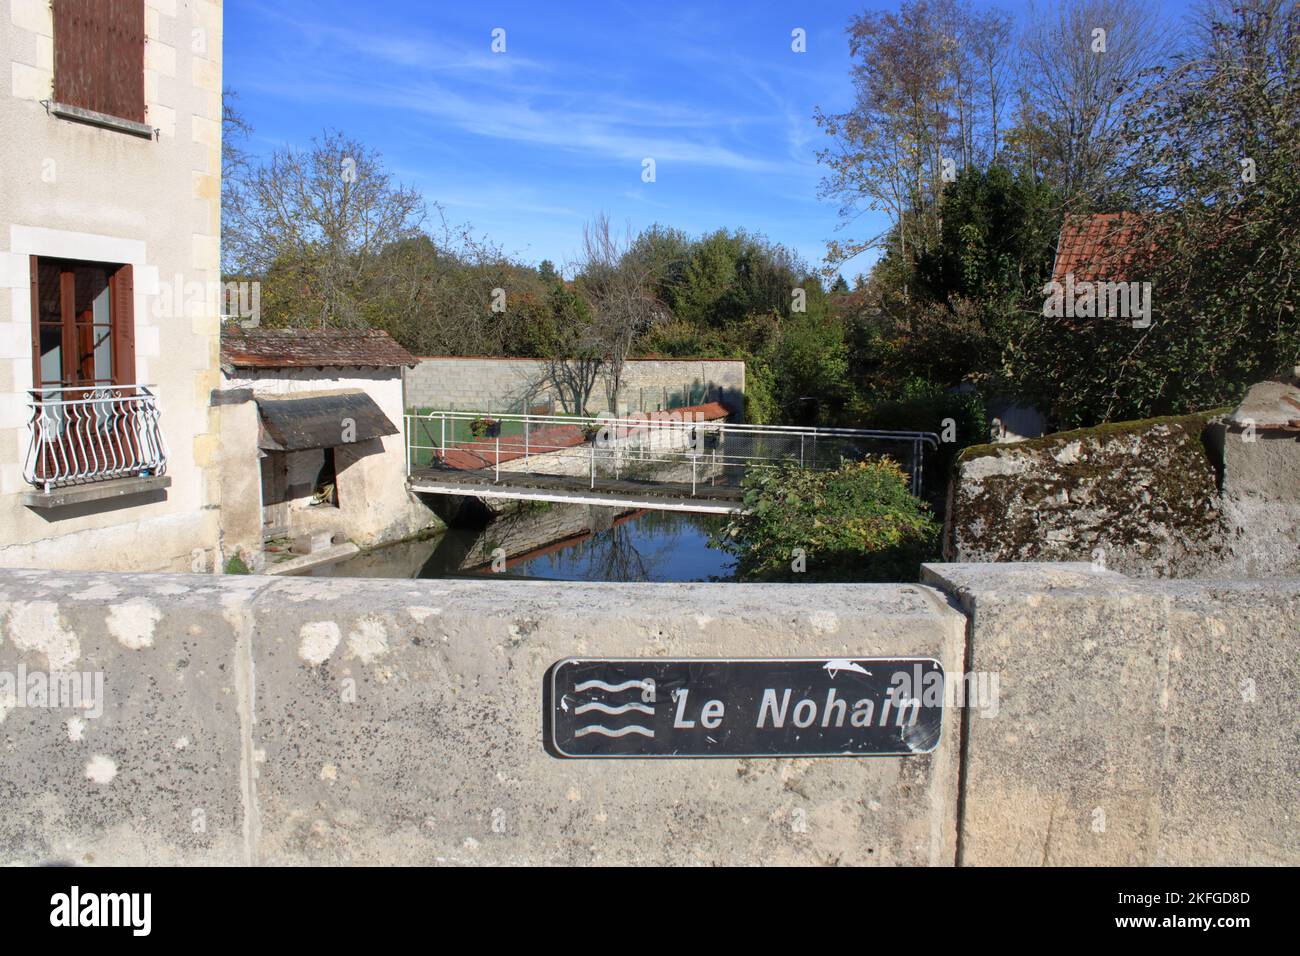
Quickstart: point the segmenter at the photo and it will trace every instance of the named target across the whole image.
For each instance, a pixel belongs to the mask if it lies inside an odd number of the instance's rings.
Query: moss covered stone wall
[[[971,446],[958,457],[951,486],[943,556],[950,561],[1047,561],[1088,560],[1137,576],[1187,576],[1219,569],[1230,556],[1232,532],[1224,520],[1219,494],[1220,458],[1207,442],[1206,425],[1222,411],[1103,425],[1010,444]]]

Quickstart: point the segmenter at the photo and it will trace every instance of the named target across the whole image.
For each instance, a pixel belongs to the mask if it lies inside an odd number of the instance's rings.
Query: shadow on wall
[[[548,412],[572,415],[576,410],[566,407],[560,389],[548,378],[545,360],[491,357],[421,357],[416,366],[403,372],[406,407],[421,410],[448,410],[512,414]],[[717,401],[727,407],[734,421],[744,420],[745,365],[742,360],[648,359],[630,359],[624,367],[617,410],[631,412],[663,410]],[[595,371],[589,408],[600,413],[610,406],[605,377]]]

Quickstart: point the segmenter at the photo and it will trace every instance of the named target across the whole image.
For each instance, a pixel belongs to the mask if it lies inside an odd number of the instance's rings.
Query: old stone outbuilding
[[[295,552],[319,553],[341,544],[348,551],[402,539],[437,523],[437,519],[406,486],[402,371],[416,360],[384,332],[375,330],[266,330],[227,325],[222,331],[222,389],[213,399],[222,411],[223,551],[228,556],[238,553],[258,566],[264,542],[282,539],[295,542]]]

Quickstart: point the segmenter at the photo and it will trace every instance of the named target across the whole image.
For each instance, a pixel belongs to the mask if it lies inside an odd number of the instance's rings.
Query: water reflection
[[[713,516],[651,511],[616,512],[612,509],[557,505],[521,511],[500,517],[482,530],[452,529],[434,539],[403,543],[381,548],[315,572],[319,576],[343,577],[436,578],[491,574],[502,578],[608,582],[692,582],[731,579],[734,561],[729,555],[707,546],[711,533],[723,519]],[[504,558],[504,571],[493,571],[494,558],[498,568]]]

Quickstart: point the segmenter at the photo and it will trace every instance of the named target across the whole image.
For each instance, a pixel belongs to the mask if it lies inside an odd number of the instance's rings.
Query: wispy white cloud
[[[633,97],[601,90],[598,79],[581,88],[571,78],[557,82],[549,65],[511,53],[505,56],[473,50],[417,34],[405,38],[378,31],[368,32],[309,21],[274,9],[266,13],[283,29],[295,31],[298,40],[282,44],[280,62],[265,62],[258,76],[244,87],[261,95],[301,101],[342,102],[425,115],[465,133],[536,147],[547,147],[600,160],[615,160],[638,164],[648,156],[660,164],[681,163],[750,173],[800,175],[800,165],[789,156],[771,155],[724,141],[723,133],[772,121],[758,112],[747,116],[701,109],[697,103],[675,102],[666,96]]]
[[[821,135],[811,117],[817,103],[840,109],[853,93],[847,79],[847,54],[825,52],[840,45],[847,11],[810,13],[765,0],[741,13],[723,2],[692,7],[606,0],[583,11],[504,0],[464,6],[409,0],[364,7],[347,0],[227,0],[227,78],[251,107],[258,152],[288,142],[300,143],[322,126],[338,127],[379,150],[395,176],[445,206],[449,219],[469,221],[504,245],[558,261],[580,235],[579,223],[600,211],[644,225],[657,221],[695,231],[742,226],[790,243],[813,259],[834,222],[834,208],[815,197],[822,172],[813,155]],[[811,54],[789,51],[789,28],[806,24]],[[508,53],[492,54],[490,29],[499,23],[508,30]],[[641,183],[641,162],[647,156],[656,160],[658,182]]]

